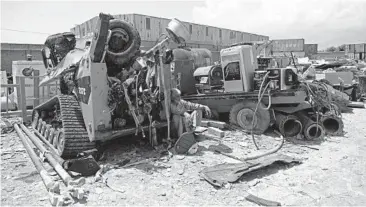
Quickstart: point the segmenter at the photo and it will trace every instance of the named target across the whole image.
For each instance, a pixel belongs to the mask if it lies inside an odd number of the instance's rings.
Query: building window
[[[219,38],[222,38],[222,30],[220,28],[219,33]]]
[[[192,25],[189,25],[189,29],[191,35],[192,33]]]
[[[206,27],[206,36],[210,36],[208,34],[208,27]]]
[[[241,37],[242,41],[244,41],[244,34],[242,34]]]
[[[149,30],[151,29],[150,20],[150,18],[146,18],[146,29]]]

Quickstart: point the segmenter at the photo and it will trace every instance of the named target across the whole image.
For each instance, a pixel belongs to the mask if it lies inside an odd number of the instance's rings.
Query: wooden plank
[[[34,95],[33,107],[34,107],[38,106],[40,102],[39,99],[39,86],[38,88],[40,80],[39,77],[39,72],[40,74],[39,70],[35,70],[34,73],[34,80],[33,78],[34,82],[34,92],[33,97]]]
[[[18,85],[14,91],[14,93],[16,89],[17,98],[16,96],[17,100],[17,104],[16,102],[18,109],[20,109],[21,103],[20,87],[20,77],[18,76],[16,76],[16,81],[18,84]]]
[[[6,94],[6,111],[8,114],[9,109],[8,111],[9,97],[9,92],[7,87],[5,92]]]
[[[365,108],[365,104],[362,102],[352,102],[348,104],[348,107],[357,108]]]
[[[202,122],[204,122],[203,126],[204,125],[206,125],[208,127],[213,127],[221,129],[224,129],[226,127],[226,123],[224,122],[213,120],[212,120],[205,119],[201,121],[201,125],[202,127]]]
[[[26,102],[25,85],[25,80],[22,76],[20,79],[20,90],[21,104],[19,105],[22,111],[23,122],[27,122],[28,121],[27,116]]]
[[[1,116],[4,117],[17,116],[21,116],[22,112],[21,110],[16,110],[18,111],[9,111],[8,113],[6,112],[1,112]],[[33,110],[27,110],[26,113],[27,116],[31,116]]]
[[[219,137],[221,138],[225,137],[225,132],[217,128],[211,127],[208,128],[208,133]]]
[[[19,84],[0,84],[1,87],[10,87],[14,88],[19,86]]]
[[[203,120],[202,119],[201,124],[200,126],[204,127],[208,127],[209,125],[209,121],[205,120]]]

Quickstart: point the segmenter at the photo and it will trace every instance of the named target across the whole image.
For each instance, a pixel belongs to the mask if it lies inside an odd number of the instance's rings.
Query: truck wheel
[[[230,113],[230,123],[241,126],[244,130],[252,130],[252,122],[254,117],[254,129],[253,132],[257,134],[261,134],[269,127],[270,123],[270,115],[269,111],[264,109],[264,104],[260,103],[257,110],[257,114],[254,116],[254,112],[257,104],[251,101],[247,101],[245,102],[241,102],[236,104],[231,108]]]
[[[114,19],[109,21],[109,28],[112,32],[107,51],[106,52],[106,62],[107,62],[123,66],[130,62],[132,58],[136,55],[140,47],[141,43],[141,39],[139,34],[137,30],[130,24],[124,21],[118,19]]]

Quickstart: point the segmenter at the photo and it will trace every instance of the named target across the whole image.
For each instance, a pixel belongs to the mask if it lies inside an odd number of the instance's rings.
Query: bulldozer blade
[[[100,167],[96,161],[93,157],[94,156],[88,155],[90,156],[84,157],[68,160],[65,163],[65,164],[64,168],[69,171],[71,171],[79,173],[84,176],[88,176],[95,175],[95,174],[100,168]]]

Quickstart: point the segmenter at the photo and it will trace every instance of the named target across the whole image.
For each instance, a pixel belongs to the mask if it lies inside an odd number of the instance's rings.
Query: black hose
[[[262,99],[264,94],[270,83],[271,82],[268,82],[264,89],[262,94],[260,94],[261,90],[261,89],[260,87],[259,93],[258,100],[254,113],[254,115],[255,117],[260,103]],[[259,150],[259,148],[256,142],[255,137],[253,132],[254,126],[254,116],[252,120],[252,125],[251,132],[252,140],[257,150]],[[263,82],[262,83],[265,81],[263,79]],[[260,86],[262,87],[263,85]],[[269,74],[268,72],[267,74]]]

